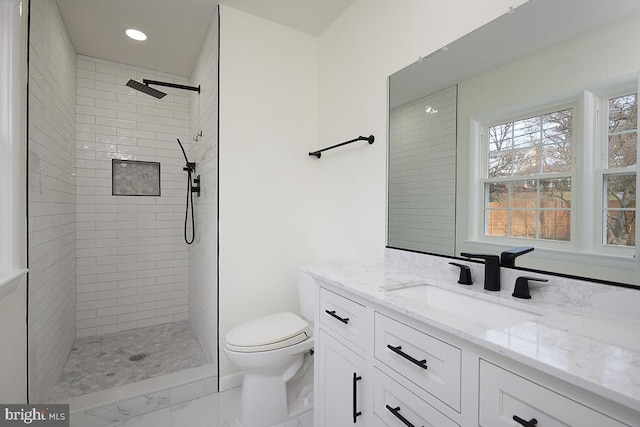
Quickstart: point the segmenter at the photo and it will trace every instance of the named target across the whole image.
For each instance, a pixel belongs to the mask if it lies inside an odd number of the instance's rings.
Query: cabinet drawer
[[[479,410],[479,426],[484,427],[506,427],[521,426],[513,419],[514,415],[528,421],[535,418],[538,426],[551,427],[582,426],[597,426],[620,427],[627,426],[603,414],[520,376],[505,370],[481,359],[480,364]]]
[[[381,314],[375,312],[375,358],[380,361],[455,410],[460,412],[460,397],[461,353],[459,349],[409,326]]]
[[[347,298],[320,287],[320,309],[319,311],[320,323],[345,338],[345,339],[363,349],[365,348],[365,337],[366,325],[364,325],[365,307]]]
[[[374,375],[374,413],[377,417],[377,425],[393,427],[404,427],[408,425],[403,419],[416,427],[427,426],[440,427],[459,427],[456,423],[451,420],[403,386],[385,374],[376,369]]]

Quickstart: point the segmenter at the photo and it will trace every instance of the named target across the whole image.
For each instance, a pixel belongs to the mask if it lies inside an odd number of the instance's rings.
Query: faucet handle
[[[449,262],[450,265],[453,265],[460,268],[460,274],[458,282],[459,284],[468,285],[472,285],[473,283],[472,281],[470,267],[467,265],[457,263],[453,262]]]
[[[514,290],[512,294],[513,297],[524,299],[531,299],[531,296],[529,292],[529,281],[548,282],[548,279],[539,278],[526,276],[521,276],[516,279]]]

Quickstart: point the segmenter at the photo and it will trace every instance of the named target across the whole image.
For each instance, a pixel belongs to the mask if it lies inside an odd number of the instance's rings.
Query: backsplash
[[[640,303],[640,289],[631,289],[587,281],[529,272],[506,268],[501,268],[501,291],[497,293],[486,291],[492,294],[507,298],[511,298],[516,278],[524,275],[549,279],[547,283],[534,283],[530,284],[531,303],[544,306],[549,304],[560,306],[582,308],[589,308],[626,317],[640,319],[640,314],[637,308]],[[427,271],[436,276],[457,282],[459,271],[457,267],[448,264],[454,259],[387,248],[385,252],[385,262],[406,267]],[[470,267],[475,287],[482,287],[484,272],[484,267],[482,263],[455,260]]]

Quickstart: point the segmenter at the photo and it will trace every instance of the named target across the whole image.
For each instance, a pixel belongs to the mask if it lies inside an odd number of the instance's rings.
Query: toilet
[[[315,311],[315,280],[301,271],[298,283],[301,312],[304,319],[293,313],[286,312],[267,315],[237,326],[225,335],[224,350],[229,360],[244,373],[240,407],[240,421],[243,427],[266,427],[284,422],[289,418],[290,412],[287,389],[294,386],[288,383],[298,382],[295,389],[312,395],[312,384],[298,384],[302,381],[312,382],[312,374],[313,322]]]

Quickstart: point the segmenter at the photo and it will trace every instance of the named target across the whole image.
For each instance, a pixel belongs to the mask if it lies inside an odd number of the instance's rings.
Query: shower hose
[[[186,207],[185,211],[184,230],[184,239],[187,244],[192,244],[195,238],[195,224],[194,217],[193,200],[192,177],[192,171],[188,170],[187,188]],[[191,210],[191,240],[188,239],[187,230],[188,218],[189,214],[189,210]]]

